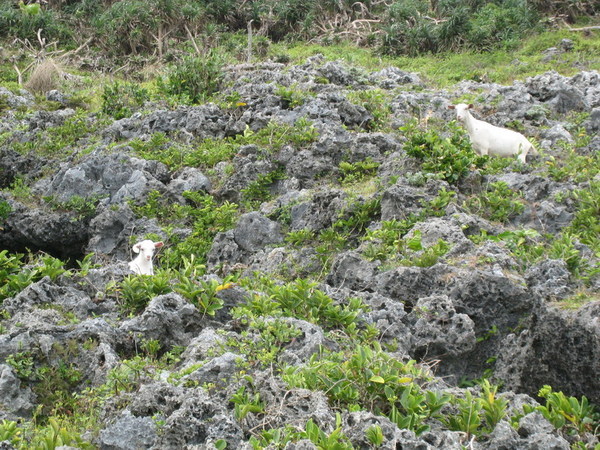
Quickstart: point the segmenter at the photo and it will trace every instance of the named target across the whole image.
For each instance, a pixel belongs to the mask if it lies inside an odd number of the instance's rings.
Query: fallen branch
[[[568,27],[569,31],[581,31],[596,30],[600,29],[600,26],[587,26],[589,27],[574,28]]]
[[[187,25],[184,25],[184,29],[185,29],[192,44],[198,56],[201,56],[201,52],[195,41],[195,37],[192,34]]]
[[[13,67],[17,73],[18,81],[19,86],[22,86],[22,74],[18,68],[16,64]]]

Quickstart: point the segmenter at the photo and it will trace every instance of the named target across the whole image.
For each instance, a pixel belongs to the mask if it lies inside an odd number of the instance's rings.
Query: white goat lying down
[[[471,142],[474,149],[479,155],[484,155],[510,157],[517,155],[522,162],[526,164],[526,157],[528,153],[537,154],[536,150],[526,137],[519,133],[505,128],[501,128],[480,120],[474,118],[468,110],[473,107],[472,103],[468,105],[462,104],[450,105],[447,108],[456,110],[457,120],[464,125],[470,137]]]
[[[133,245],[133,252],[138,254],[129,264],[130,269],[137,274],[144,275],[154,275],[153,264],[152,260],[156,249],[161,247],[164,245],[162,241],[156,243],[150,240],[144,240]]]

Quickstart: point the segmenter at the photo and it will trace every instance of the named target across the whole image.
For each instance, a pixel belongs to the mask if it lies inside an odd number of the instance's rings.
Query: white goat
[[[150,240],[144,240],[133,245],[133,252],[138,254],[129,264],[130,269],[137,274],[144,275],[154,275],[153,264],[152,260],[156,249],[160,248],[164,245],[162,241],[156,243]]]
[[[462,104],[450,105],[447,108],[456,110],[457,120],[464,125],[470,137],[473,148],[480,155],[486,155],[507,157],[511,157],[515,155],[525,164],[527,153],[537,154],[536,150],[526,137],[519,133],[505,128],[501,128],[480,120],[474,118],[468,110],[473,107],[472,103],[468,105]]]

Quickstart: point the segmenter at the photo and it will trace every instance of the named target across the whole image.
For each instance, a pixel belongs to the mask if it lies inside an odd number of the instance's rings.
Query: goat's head
[[[468,116],[468,109],[471,109],[473,106],[473,104],[469,104],[459,103],[461,104],[453,105],[449,105],[448,108],[456,111],[456,116],[458,121],[462,123],[464,123],[466,120]]]
[[[162,241],[156,242],[149,240],[145,240],[135,244],[133,247],[133,252],[142,255],[142,259],[146,261],[151,261],[153,257],[154,253],[157,248],[161,248],[164,245]]]

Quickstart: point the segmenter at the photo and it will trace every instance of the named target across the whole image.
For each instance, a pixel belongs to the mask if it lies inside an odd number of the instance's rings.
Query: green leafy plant
[[[57,419],[52,417],[48,419],[48,423],[43,429],[38,429],[35,436],[31,441],[32,448],[47,450],[53,450],[58,447],[65,446],[74,446],[77,448],[92,448],[92,445],[84,441],[78,433],[63,426],[60,423]]]
[[[210,316],[214,316],[218,310],[222,308],[225,303],[216,294],[227,282],[221,283],[219,281],[212,279],[206,281],[202,280],[195,281],[185,276],[180,278],[174,288],[174,290],[182,295],[198,308],[203,315],[206,314]]]
[[[244,354],[247,362],[250,367],[257,365],[264,367],[271,367],[277,363],[277,358],[285,348],[287,344],[297,337],[301,335],[301,331],[291,323],[281,318],[267,318],[261,317],[246,311],[238,310],[233,312],[234,317],[239,319],[246,327],[236,338],[227,340],[227,346],[236,350]],[[264,311],[271,307],[263,304]]]
[[[11,206],[8,202],[2,199],[0,199],[0,229],[2,229],[1,226],[1,222],[7,219],[12,210]]]
[[[590,404],[585,396],[582,396],[580,400],[574,397],[567,397],[561,392],[555,392],[550,386],[546,385],[540,389],[538,395],[546,400],[546,404],[535,407],[527,405],[523,407],[525,414],[535,411],[539,411],[545,418],[553,424],[555,428],[564,430],[568,434],[582,434],[586,432],[591,432],[600,425],[600,415],[595,412],[594,406]]]
[[[36,375],[34,367],[35,362],[33,353],[30,351],[22,351],[14,354],[11,354],[6,357],[6,363],[12,367],[19,378],[26,380],[35,379]]]
[[[381,198],[378,196],[368,199],[358,198],[350,203],[339,212],[338,219],[332,224],[331,228],[338,232],[349,235],[359,235],[364,231],[370,222],[380,215],[381,209]]]
[[[71,211],[77,214],[71,219],[77,221],[92,217],[96,212],[97,206],[101,198],[99,197],[95,197],[87,198],[76,195],[74,195],[66,201],[60,201],[53,197],[47,196],[42,199],[54,210]]]
[[[488,379],[484,379],[481,383],[482,392],[479,399],[483,414],[484,421],[486,425],[485,431],[491,433],[499,422],[507,415],[507,409],[508,401],[505,399],[497,396],[498,387],[490,383]]]
[[[64,268],[64,262],[57,258],[53,257],[49,255],[40,255],[37,262],[39,264],[36,268],[36,278],[42,278],[48,276],[51,280],[55,280],[61,275],[71,275],[71,272]]]
[[[22,434],[21,430],[17,427],[17,422],[9,420],[3,419],[0,423],[0,442],[6,441],[10,442],[13,446],[17,446],[21,443],[22,439]]]
[[[44,357],[43,363],[36,370],[36,383],[32,386],[38,400],[36,415],[40,421],[55,416],[64,416],[72,414],[75,409],[76,397],[72,394],[77,391],[83,375],[73,360],[80,351],[76,341],[70,340],[62,344],[53,344],[51,357]]]
[[[95,253],[88,253],[83,259],[75,261],[79,269],[79,276],[83,277],[87,276],[90,270],[101,267],[101,265],[93,261],[95,257]]]
[[[315,238],[314,232],[308,229],[303,229],[301,230],[297,230],[291,231],[286,235],[285,240],[288,243],[293,246],[301,246],[306,243],[310,241]]]
[[[270,200],[272,196],[270,189],[274,183],[285,178],[285,173],[283,169],[278,169],[265,174],[260,174],[255,181],[251,183],[245,188],[241,190],[243,200],[247,203],[247,209],[251,210],[259,206],[263,202]]]
[[[168,270],[157,269],[154,276],[138,275],[129,275],[120,282],[107,287],[107,291],[117,296],[121,311],[126,314],[134,314],[138,313],[144,309],[153,297],[171,292],[170,282],[171,274]]]
[[[345,185],[351,184],[362,181],[375,175],[379,166],[379,163],[372,161],[369,157],[366,160],[353,163],[342,161],[339,166],[340,174],[339,178],[341,183]]]
[[[371,410],[376,414],[384,414],[401,427],[410,429],[420,434],[428,429],[425,419],[437,415],[442,406],[450,400],[448,396],[435,393],[424,393],[416,382],[426,380],[428,376],[427,372],[417,366],[414,361],[404,363],[395,359],[383,351],[377,343],[372,346],[358,346],[347,352],[332,353],[326,352],[313,355],[308,364],[302,367],[288,367],[284,369],[282,378],[291,386],[325,391],[334,406],[347,408],[352,411],[363,409]]]
[[[458,409],[458,413],[442,417],[442,422],[451,430],[465,432],[468,438],[474,435],[478,435],[479,430],[482,421],[481,416],[482,407],[480,402],[475,399],[470,391],[465,391],[465,398],[455,398],[453,402]]]
[[[461,178],[467,174],[471,167],[483,167],[487,157],[478,156],[472,149],[469,139],[465,131],[458,127],[454,121],[448,124],[451,136],[444,138],[436,131],[419,128],[414,120],[400,129],[408,139],[403,148],[408,155],[416,157],[422,161],[422,167],[425,172],[437,174],[451,184],[456,184]]]
[[[290,86],[278,86],[275,92],[277,96],[281,97],[282,104],[284,109],[293,109],[304,104],[306,100],[310,97],[310,93],[303,91],[298,88],[297,84],[294,84]]]
[[[390,100],[385,90],[377,89],[359,90],[353,90],[348,95],[349,100],[354,103],[364,107],[372,115],[372,119],[363,126],[372,131],[383,130],[388,126],[389,118],[392,112],[390,104]]]
[[[199,5],[179,0],[132,0],[124,2],[116,2],[107,6],[99,7],[90,2],[84,2],[71,7],[91,23],[96,42],[110,55],[133,55],[155,51],[161,58],[168,47],[169,41],[187,36],[185,32],[185,28],[193,29],[203,10]]]
[[[368,440],[373,446],[377,447],[382,445],[385,439],[382,429],[379,425],[374,425],[366,430],[366,436]]]
[[[296,441],[295,440],[296,431],[290,426],[287,427],[260,431],[259,435],[251,436],[249,442],[254,450],[261,450],[271,446],[275,448],[284,448],[290,442]]]
[[[600,156],[595,152],[588,155],[581,155],[572,148],[569,148],[563,157],[559,157],[549,156],[546,162],[546,169],[549,176],[556,181],[562,181],[571,180],[577,182],[591,181],[600,171]]]
[[[571,195],[578,205],[577,211],[573,220],[567,229],[567,233],[571,235],[571,237],[576,236],[581,240],[581,242],[590,246],[596,251],[600,251],[600,181],[591,181],[588,188],[572,191]]]
[[[156,359],[161,349],[161,345],[159,340],[153,339],[146,339],[141,342],[140,347],[147,355],[151,359]]]
[[[494,221],[506,222],[523,212],[525,206],[521,193],[510,189],[506,183],[502,181],[498,181],[490,184],[487,188],[486,192],[477,197],[473,197],[466,202],[467,207],[473,212],[481,215],[484,217]]]
[[[44,30],[44,37],[49,40],[57,40],[64,44],[71,43],[73,30],[66,26],[60,18],[58,13],[49,8],[42,8],[40,4],[36,3],[26,4],[21,0],[17,9],[15,2],[6,2],[1,5],[0,10],[0,36],[6,38],[13,37],[11,38],[30,39],[36,36],[36,32],[40,29]]]
[[[241,386],[232,397],[230,400],[234,405],[234,413],[237,420],[240,421],[244,420],[248,413],[260,414],[264,412],[264,404],[260,399],[260,393],[254,393],[253,395],[246,393],[246,386]]]
[[[146,102],[150,99],[150,95],[147,89],[141,87],[137,84],[131,83],[121,83],[118,82],[104,87],[102,95],[102,104],[101,109],[103,113],[108,115],[117,120],[130,116]]]
[[[329,434],[324,431],[310,418],[306,424],[304,431],[298,433],[298,437],[308,439],[320,449],[343,450],[349,450],[353,448],[346,436],[342,433],[341,422],[341,416],[338,412],[336,415],[336,428]]]
[[[354,338],[369,340],[372,336],[373,330],[368,327],[360,331],[358,318],[361,313],[367,310],[367,306],[358,298],[348,298],[346,304],[335,304],[332,299],[316,287],[317,283],[304,279],[299,279],[287,284],[275,284],[269,279],[256,280],[240,279],[240,283],[251,289],[259,289],[263,293],[255,295],[247,301],[245,305],[233,309],[232,314],[241,319],[261,316],[282,317],[300,317],[305,320],[318,324],[328,330],[338,330]]]
[[[218,53],[210,51],[208,54],[202,57],[194,56],[188,56],[170,68],[170,72],[166,79],[159,83],[159,87],[160,91],[169,96],[175,97],[182,102],[192,104],[197,104],[205,101],[218,91],[223,75],[222,67],[224,63],[222,58]]]
[[[363,253],[366,259],[373,260],[387,261],[389,265],[401,265],[423,267],[429,267],[437,263],[440,257],[444,256],[450,249],[450,245],[440,238],[437,243],[427,247],[423,246],[421,231],[415,230],[411,238],[400,238],[406,228],[407,222],[399,222],[394,220],[382,224],[382,228],[378,230],[373,230],[365,236],[364,240],[369,243],[364,247]]]
[[[137,356],[128,360],[124,360],[117,366],[110,370],[106,378],[106,384],[102,387],[117,396],[121,392],[131,392],[138,388],[142,381],[143,375],[147,373],[147,362],[143,357]]]

